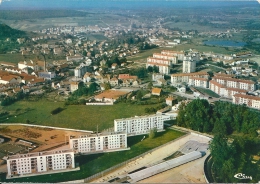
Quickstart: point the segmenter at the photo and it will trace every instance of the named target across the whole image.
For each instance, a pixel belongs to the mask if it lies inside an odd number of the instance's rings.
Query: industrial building
[[[74,158],[74,154],[73,150],[61,150],[59,151],[52,151],[40,152],[24,154],[18,154],[11,156],[10,155],[7,159],[7,178],[17,177],[26,175],[31,174],[37,175],[38,174],[43,174],[43,173],[47,174],[54,171],[58,171],[63,172],[67,170],[75,168]]]
[[[114,120],[114,131],[117,132],[125,132],[128,134],[145,134],[149,132],[150,130],[155,128],[159,131],[162,131],[164,128],[164,121],[169,120],[170,120],[170,116],[153,114],[155,115],[141,116],[135,116],[137,117],[118,119]]]
[[[74,138],[70,138],[70,149],[74,149],[75,152],[80,153],[86,153],[91,154],[99,152],[103,152],[124,150],[127,149],[127,134],[123,133],[109,133],[111,134],[104,135],[98,134],[84,135]]]

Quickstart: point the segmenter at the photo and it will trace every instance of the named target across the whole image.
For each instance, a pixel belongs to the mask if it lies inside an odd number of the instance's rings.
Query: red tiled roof
[[[179,73],[170,75],[173,77],[184,76],[193,76],[204,75],[208,76],[210,75],[206,72],[195,72],[193,73]]]
[[[260,101],[260,97],[248,95],[238,94],[238,93],[234,95],[234,97],[238,97],[248,99],[256,100]]]
[[[222,77],[215,76],[211,78],[215,80],[218,79],[229,81],[239,82],[242,83],[255,84],[255,82],[250,80],[245,80],[237,79],[233,78],[223,77]]]

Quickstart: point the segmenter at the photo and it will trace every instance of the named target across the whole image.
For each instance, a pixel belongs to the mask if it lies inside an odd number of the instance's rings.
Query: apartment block
[[[179,85],[183,83],[187,83],[187,84],[189,83],[189,79],[192,77],[201,78],[207,79],[209,78],[209,74],[206,72],[195,72],[193,73],[184,73],[172,74],[171,77],[171,82],[173,86],[175,86]]]
[[[118,119],[114,120],[114,131],[117,132],[125,132],[128,134],[144,134],[148,133],[151,129],[155,128],[160,131],[163,130],[164,126],[164,121],[169,120],[170,120],[170,117],[165,115],[161,115],[153,114],[155,115],[143,116],[135,116],[137,117]]]
[[[215,76],[211,78],[213,79],[211,80],[214,80],[223,85],[229,88],[234,88],[241,89],[249,91],[255,91],[256,87],[255,82],[250,80],[243,80],[234,78],[226,77]]]
[[[240,105],[244,104],[251,108],[254,108],[260,110],[260,97],[253,96],[241,94],[235,94],[233,97],[233,103],[236,104],[242,104]]]
[[[152,66],[157,66],[159,69],[159,73],[165,74],[169,74],[170,72],[170,68],[168,64],[164,64],[152,62],[147,62],[146,64],[146,68],[150,67],[148,66],[154,67]]]
[[[209,84],[208,79],[205,78],[191,77],[189,79],[189,85],[192,86],[199,87],[208,88]]]
[[[153,58],[163,59],[168,60],[170,60],[172,64],[177,64],[178,63],[178,59],[177,56],[164,54],[158,53],[154,53],[153,56]]]
[[[233,95],[237,94],[241,94],[246,95],[247,91],[247,90],[236,88],[230,88],[223,85],[217,82],[217,81],[212,80],[208,83],[210,83],[209,88],[216,93],[221,96],[228,98],[232,98],[233,96]]]
[[[162,53],[161,54],[165,55],[176,56],[177,56],[177,60],[184,60],[185,53],[182,51],[174,51],[164,50],[160,52]]]
[[[74,149],[76,152],[81,153],[87,153],[91,154],[99,152],[116,151],[127,148],[127,134],[125,133],[109,133],[111,134],[104,135],[98,134],[84,135],[74,138],[70,138],[70,149]]]
[[[58,171],[62,172],[65,170],[71,169],[75,168],[74,158],[74,154],[73,150],[63,150],[59,151],[50,151],[33,153],[23,154],[18,154],[11,156],[8,157],[7,162],[7,178],[11,178],[17,176],[21,176],[31,174],[44,174],[44,173],[48,174],[48,172],[54,171]]]
[[[221,96],[224,96],[225,92],[225,86],[221,84],[216,81],[212,80],[210,80],[209,83],[209,89],[216,93],[217,94]]]
[[[183,73],[191,73],[196,71],[196,61],[188,59],[184,59],[186,60],[183,60]]]

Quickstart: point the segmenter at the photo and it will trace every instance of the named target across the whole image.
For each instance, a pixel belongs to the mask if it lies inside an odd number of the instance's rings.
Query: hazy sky
[[[224,4],[222,5],[226,7],[227,3],[230,5],[237,3],[253,3],[257,0],[0,0],[1,6],[0,4],[0,9],[4,10],[5,9],[55,9],[59,8],[72,9],[76,9],[99,8],[105,8],[114,7],[127,8],[129,5],[129,8],[156,7],[167,7],[190,6],[188,7],[197,6],[207,6],[207,4],[216,6],[220,6],[220,4]]]

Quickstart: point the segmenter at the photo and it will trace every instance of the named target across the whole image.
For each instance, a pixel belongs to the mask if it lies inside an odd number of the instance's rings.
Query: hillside
[[[27,34],[23,31],[18,30],[14,29],[13,29],[7,25],[4,24],[0,24],[0,40],[4,40],[8,38],[9,38],[13,40],[26,35]]]

